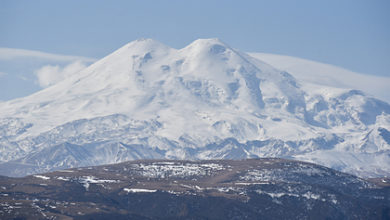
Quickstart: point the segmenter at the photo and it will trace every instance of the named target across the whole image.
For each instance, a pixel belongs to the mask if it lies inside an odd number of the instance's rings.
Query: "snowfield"
[[[26,97],[0,103],[0,175],[20,176],[73,167],[118,163],[127,160],[164,158],[171,159],[238,159],[260,157],[272,157],[293,158],[317,163],[343,171],[367,177],[390,175],[390,105],[359,90],[349,89],[344,86],[334,87],[328,83],[310,80],[302,73],[300,77],[272,66],[258,56],[234,49],[218,39],[200,39],[181,49],[174,49],[150,39],[141,39],[128,44],[76,74],[52,86]],[[324,76],[322,70],[310,69],[310,74]]]

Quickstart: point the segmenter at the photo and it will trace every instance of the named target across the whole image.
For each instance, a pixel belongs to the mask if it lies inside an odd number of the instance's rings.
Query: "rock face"
[[[309,163],[280,159],[252,159],[248,160],[176,161],[163,160],[133,161],[112,165],[78,168],[18,178],[0,177],[0,219],[114,219],[266,219],[388,219],[390,215],[390,179],[376,179],[372,182],[327,168]]]
[[[173,49],[149,39],[142,39],[130,43],[67,79],[28,97],[0,103],[0,174],[18,176],[73,167],[105,164],[137,159],[165,158],[170,159],[237,159],[263,157],[274,157],[293,158],[317,163],[362,176],[381,176],[390,174],[390,105],[356,90],[338,89],[298,81],[292,76],[229,46],[217,39],[200,39],[179,50]]]

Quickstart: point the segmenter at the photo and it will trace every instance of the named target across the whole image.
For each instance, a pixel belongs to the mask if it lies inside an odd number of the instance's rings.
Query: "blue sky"
[[[152,38],[175,48],[181,48],[198,38],[218,37],[231,46],[243,51],[281,54],[309,59],[343,67],[356,72],[390,77],[390,0],[332,0],[322,1],[316,0],[228,1],[205,0],[189,1],[152,1],[148,0],[138,1],[119,1],[77,0],[57,1],[1,0],[0,5],[0,48],[16,48],[85,57],[100,58],[129,42],[139,38]],[[17,79],[5,81],[4,75],[17,73],[16,66],[24,65],[21,60],[10,62],[0,60],[0,88],[15,83]],[[26,86],[18,92],[18,86],[11,86],[16,91],[0,92],[0,99],[5,100],[30,93],[40,88],[35,79],[35,85]],[[19,67],[19,78],[34,80],[34,69],[39,68],[35,65],[31,65],[26,71],[31,73],[22,73]]]

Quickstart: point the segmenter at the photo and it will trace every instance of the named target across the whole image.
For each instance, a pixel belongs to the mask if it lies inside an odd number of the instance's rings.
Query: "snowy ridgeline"
[[[336,88],[311,81],[297,80],[289,73],[281,71],[262,61],[230,47],[217,39],[200,39],[179,51],[149,39],[132,42],[67,79],[28,97],[0,103],[0,174],[18,176],[73,167],[116,163],[128,160],[160,158],[175,159],[238,159],[258,157],[278,157],[291,158],[318,163],[329,167],[363,176],[382,176],[390,174],[390,105],[356,90]]]
[[[293,141],[289,141],[278,139],[273,139],[246,141],[241,142],[235,138],[221,139],[215,136],[213,140],[206,140],[206,144],[198,146],[190,136],[182,136],[176,141],[165,138],[158,133],[162,125],[156,121],[133,121],[126,115],[113,115],[112,116],[102,117],[69,123],[42,134],[37,137],[27,137],[20,141],[9,141],[9,139],[1,139],[3,150],[1,156],[4,161],[10,160],[0,165],[0,173],[4,175],[19,176],[75,167],[117,163],[129,160],[148,159],[233,159],[272,157],[284,157],[315,162],[329,167],[363,176],[379,176],[388,174],[389,163],[390,159],[385,149],[378,152],[374,144],[369,142],[370,137],[380,138],[381,134],[387,138],[384,130],[373,131],[367,136],[365,144],[361,147],[355,144],[355,150],[351,152],[342,148],[346,143],[346,139],[352,134],[336,135],[325,135],[312,138]],[[121,125],[118,121],[126,122]],[[22,148],[27,149],[34,148],[30,151]],[[351,143],[350,147],[354,147]]]

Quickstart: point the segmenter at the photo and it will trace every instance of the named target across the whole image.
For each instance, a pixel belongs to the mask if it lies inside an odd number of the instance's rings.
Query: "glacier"
[[[29,96],[0,103],[0,175],[21,176],[74,167],[108,164],[140,159],[238,159],[262,157],[278,157],[312,162],[364,177],[390,176],[390,105],[357,89],[339,88],[302,80],[261,60],[256,54],[249,54],[235,49],[218,39],[198,39],[182,49],[174,49],[152,39],[139,39],[128,44],[79,72],[60,82]]]

